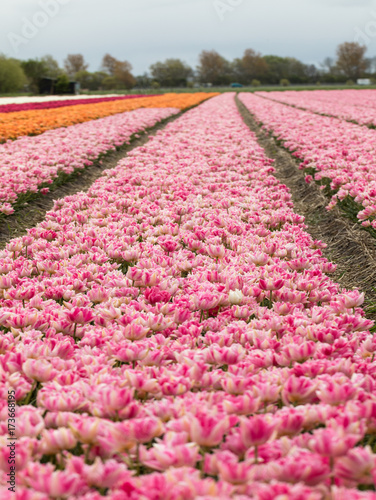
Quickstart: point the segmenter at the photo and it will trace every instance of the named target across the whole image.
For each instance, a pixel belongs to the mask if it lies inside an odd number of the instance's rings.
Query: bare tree
[[[75,74],[82,71],[86,71],[89,65],[85,63],[84,56],[81,54],[68,54],[68,55],[64,62],[64,67],[66,72],[70,77],[74,77]]]
[[[239,71],[245,83],[250,83],[254,79],[262,79],[266,74],[268,70],[268,65],[265,60],[260,53],[255,52],[253,49],[246,49],[242,58],[239,60],[238,65]]]
[[[368,65],[365,57],[365,53],[367,49],[366,46],[363,46],[356,42],[346,42],[339,45],[337,49],[337,57],[336,66],[340,72],[350,79],[355,80],[361,77],[366,70]]]
[[[368,63],[368,68],[371,73],[376,73],[376,56],[374,56],[372,57],[367,59]]]
[[[107,85],[113,83],[114,87],[126,88],[128,89],[133,87],[135,85],[136,81],[131,72],[133,66],[127,61],[122,61],[118,60],[109,54],[106,54],[102,60],[102,68],[105,72],[109,74],[109,78],[107,78]]]
[[[330,57],[326,57],[322,63],[320,63],[320,65],[326,73],[332,73],[335,67],[334,59]]]
[[[101,69],[110,74],[110,76],[114,76],[115,74],[117,64],[119,61],[108,53],[103,57],[102,61],[102,65]]]
[[[199,58],[199,65],[197,69],[200,80],[203,83],[210,83],[215,85],[228,84],[231,79],[231,67],[229,62],[217,52],[215,50],[209,51],[204,50],[200,53]]]
[[[127,61],[118,61],[116,65],[114,77],[119,81],[123,88],[131,89],[135,85],[136,81],[131,72],[133,66]]]

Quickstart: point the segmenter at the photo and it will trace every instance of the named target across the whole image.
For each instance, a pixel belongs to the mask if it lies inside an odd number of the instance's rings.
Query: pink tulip
[[[282,392],[282,399],[287,406],[290,403],[297,403],[302,404],[310,402],[313,400],[316,394],[316,384],[304,377],[299,377],[291,376],[285,383]]]
[[[15,431],[16,436],[19,437],[26,436],[31,438],[35,438],[39,436],[45,426],[41,411],[31,406],[25,406],[17,408],[17,423]]]
[[[208,447],[217,446],[222,440],[225,433],[230,428],[230,420],[228,416],[221,416],[219,419],[217,415],[213,415],[206,413],[199,413],[193,417],[190,423],[190,435],[192,440],[200,446]]]
[[[130,404],[133,400],[133,391],[128,389],[114,386],[110,386],[105,384],[101,384],[95,388],[94,396],[96,401],[101,405],[93,411],[96,416],[110,416],[115,415],[118,411],[123,409]]]
[[[54,455],[59,452],[63,450],[68,450],[73,448],[76,446],[77,442],[71,430],[64,428],[60,428],[55,430],[43,430],[39,444],[41,453],[48,455]]]
[[[337,383],[333,381],[329,381],[320,385],[317,391],[317,395],[321,401],[329,404],[336,405],[340,404],[353,398],[356,392],[356,388],[350,383]]]
[[[259,415],[248,418],[242,418],[240,422],[240,434],[242,438],[243,443],[248,447],[259,446],[267,442],[272,437],[276,427],[276,423],[268,416]]]
[[[94,319],[94,315],[90,309],[81,308],[76,308],[69,310],[66,314],[67,319],[73,323],[82,325],[90,322]]]
[[[282,279],[262,279],[259,281],[259,285],[262,290],[269,291],[279,290],[283,285],[284,283]]]
[[[361,435],[351,434],[347,434],[343,428],[339,428],[338,430],[330,429],[318,429],[314,431],[312,438],[308,443],[308,447],[313,451],[323,456],[336,457],[346,455],[348,451],[354,447],[357,442],[361,439]]]
[[[225,248],[221,245],[214,245],[212,244],[208,246],[207,251],[210,256],[211,257],[217,259],[222,259],[225,255]]]
[[[84,481],[76,474],[63,471],[54,471],[53,468],[46,465],[33,464],[29,466],[25,480],[28,486],[39,492],[49,495],[49,498],[72,498],[72,496],[85,491]]]
[[[133,434],[136,440],[140,443],[146,443],[159,436],[164,433],[164,428],[162,422],[158,419],[148,418],[143,419],[133,420]]]
[[[373,484],[372,472],[376,466],[376,457],[369,446],[364,448],[358,447],[348,451],[347,455],[337,460],[335,467],[335,475],[350,483]]]
[[[56,375],[56,370],[53,369],[53,365],[44,359],[37,360],[33,359],[29,359],[24,362],[22,366],[22,370],[28,378],[38,382],[47,382],[53,379]]]

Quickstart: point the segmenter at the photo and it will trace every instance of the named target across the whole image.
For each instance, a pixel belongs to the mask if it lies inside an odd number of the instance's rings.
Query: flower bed
[[[248,94],[242,93],[240,99],[268,131],[272,132],[294,156],[302,160],[300,168],[308,169],[307,182],[312,180],[329,182],[330,188],[334,193],[328,206],[330,210],[339,200],[351,199],[353,203],[352,209],[364,226],[370,226],[376,230],[376,131],[350,123],[333,118],[321,116]]]
[[[0,142],[26,135],[38,135],[48,130],[72,125],[140,108],[157,108],[161,107],[178,108],[182,110],[194,106],[207,99],[213,97],[217,93],[195,93],[191,94],[186,93],[182,94],[168,94],[156,96],[97,103],[98,104],[84,104],[54,109],[24,111],[7,114],[0,114]]]
[[[77,170],[81,170],[89,166],[102,155],[123,145],[129,143],[134,135],[179,112],[178,108],[141,108],[133,111],[50,131],[35,137],[26,137],[0,145],[0,172],[1,176],[0,191],[0,214],[13,214],[15,203],[27,201],[29,196],[40,191],[44,193],[48,191],[48,185],[61,175],[70,174]]]
[[[2,499],[15,498],[8,491],[7,404],[8,390],[17,403],[17,490],[24,500],[58,498],[97,500],[105,496],[113,500],[270,499],[315,500],[334,499],[376,498],[355,488],[374,485],[375,455],[368,443],[373,444],[376,422],[374,338],[360,307],[363,297],[358,291],[344,292],[326,276],[335,268],[321,254],[322,243],[307,235],[302,217],[294,213],[289,191],[274,178],[271,164],[238,113],[233,94],[224,94],[186,113],[94,183],[89,191],[57,201],[45,220],[23,237],[12,240],[0,254],[1,324],[1,441]]]
[[[257,92],[257,95],[280,102],[325,115],[328,115],[365,125],[376,127],[376,90],[331,90],[327,91],[321,90],[316,91]]]
[[[41,102],[22,103],[6,104],[2,105],[0,100],[0,113],[9,113],[13,112],[22,111],[44,109],[48,109],[86,104],[93,104],[97,103],[123,100],[136,98],[147,97],[154,97],[159,94],[152,95],[136,94],[134,95],[129,95],[121,96],[103,97],[88,99],[74,99],[76,100],[69,99]]]

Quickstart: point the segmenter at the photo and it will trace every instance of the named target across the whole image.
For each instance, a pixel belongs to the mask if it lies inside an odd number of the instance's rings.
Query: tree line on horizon
[[[280,85],[354,82],[361,77],[376,78],[376,57],[366,58],[366,47],[354,42],[344,42],[337,47],[336,59],[327,57],[319,67],[312,64],[305,64],[294,57],[284,57],[273,55],[262,55],[252,49],[246,49],[242,57],[229,61],[215,50],[204,50],[200,53],[198,66],[194,69],[180,59],[172,58],[152,64],[148,72],[138,76],[132,75],[132,66],[127,60],[121,61],[107,53],[103,58],[100,69],[94,72],[87,71],[89,66],[82,54],[70,54],[66,57],[63,69],[51,55],[27,60],[19,60],[0,55],[0,92],[4,93],[25,90],[37,93],[40,80],[45,77],[56,80],[56,91],[63,94],[69,90],[69,81],[78,81],[83,89],[94,91],[99,90],[128,90],[133,88],[148,89],[146,88],[191,87],[198,85],[227,86],[233,83],[257,86],[263,84]]]

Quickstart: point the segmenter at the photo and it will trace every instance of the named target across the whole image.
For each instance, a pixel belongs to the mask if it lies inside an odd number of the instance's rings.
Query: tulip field
[[[42,192],[60,174],[86,168],[105,154],[166,119],[176,117],[142,145],[130,150],[115,168],[107,169],[88,189],[56,200],[41,222],[21,236],[10,239],[0,254],[0,500],[98,499],[125,500],[347,500],[376,499],[376,341],[373,324],[362,307],[365,298],[361,288],[344,289],[331,277],[337,267],[324,256],[326,242],[311,238],[303,217],[294,211],[291,192],[275,177],[276,169],[239,113],[235,93],[213,94],[199,93],[116,99],[42,107],[0,109],[0,128],[4,143],[0,145],[0,210],[6,219],[25,194]],[[333,194],[329,206],[348,196],[358,205],[360,225],[376,227],[376,130],[343,120],[340,103],[336,119],[308,111],[309,94],[301,96],[308,103],[305,111],[264,96],[242,93],[237,98],[310,172],[310,180],[330,179]]]
[[[76,124],[133,110],[143,108],[157,108],[174,107],[180,109],[184,109],[197,104],[207,98],[208,94],[197,93],[184,95],[172,94],[167,94],[159,96],[148,96],[124,99],[105,99],[98,102],[78,105],[76,102],[72,105],[68,101],[66,106],[57,108],[56,107],[40,109],[29,109],[18,111],[11,113],[1,113],[1,106],[0,109],[0,142],[4,142],[10,139],[15,139],[21,136],[37,135],[49,130]]]
[[[307,182],[327,180],[333,193],[328,208],[335,206],[339,200],[349,199],[353,202],[357,215],[358,220],[362,222],[363,226],[376,228],[376,130],[348,122],[340,119],[327,116],[323,116],[275,102],[271,100],[254,96],[250,94],[243,94],[240,99],[264,126],[269,131],[296,157],[302,161],[300,168],[312,171],[306,178]]]
[[[371,127],[376,127],[376,114],[375,116],[376,103],[374,95],[374,90],[363,90],[360,92],[357,90],[339,90],[337,91],[317,91],[313,92],[301,91],[296,92],[292,91],[282,92],[257,92],[257,95],[321,114],[332,116],[363,125],[367,125]]]

